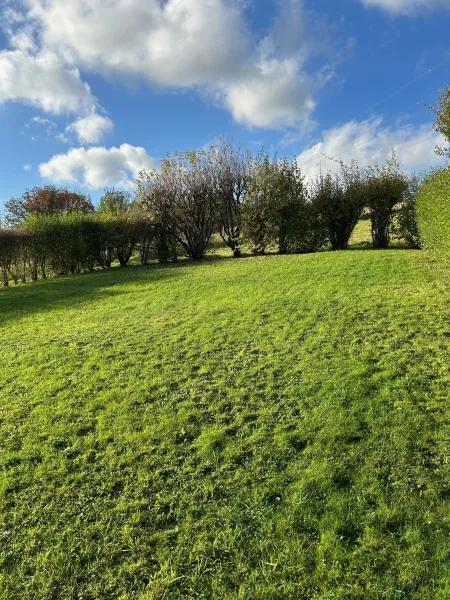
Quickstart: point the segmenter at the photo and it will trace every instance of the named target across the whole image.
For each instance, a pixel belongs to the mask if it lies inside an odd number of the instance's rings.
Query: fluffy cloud
[[[312,96],[313,84],[312,79],[300,72],[297,60],[293,59],[287,59],[283,61],[273,59],[261,63],[253,76],[236,84],[232,84],[226,92],[226,102],[235,120],[246,125],[261,127],[276,127],[297,126],[308,119],[315,106]]]
[[[75,132],[80,142],[83,143],[92,144],[100,142],[106,134],[111,133],[113,129],[113,122],[108,118],[97,114],[93,114],[77,120],[67,127],[66,132]]]
[[[55,55],[47,52],[31,55],[20,50],[2,50],[0,54],[0,102],[11,101],[18,101],[33,105],[47,112],[57,114],[86,112],[92,110],[96,103],[89,86],[80,79],[80,74],[76,68],[65,68]]]
[[[116,186],[127,189],[134,188],[134,181],[140,170],[156,168],[156,161],[148,154],[144,148],[132,146],[128,144],[122,144],[119,148],[113,147],[108,149],[104,147],[78,148],[72,148],[66,153],[54,155],[49,162],[40,164],[39,169],[41,176],[57,184],[63,184],[82,185],[91,189],[98,189],[108,186]]]
[[[158,0],[111,0],[107,2],[100,0],[65,0],[23,0],[23,4],[28,8],[27,20],[38,24],[41,44],[64,57],[69,64],[76,64],[98,72],[139,76],[159,85],[190,86],[214,81],[218,74],[223,78],[234,74],[236,67],[247,54],[247,41],[249,37],[241,11],[230,3],[223,0],[168,0],[163,3]]]
[[[443,143],[442,137],[433,131],[429,125],[424,125],[416,129],[411,126],[406,126],[394,128],[382,127],[382,118],[377,118],[360,122],[351,121],[341,126],[323,132],[321,141],[303,152],[298,157],[299,164],[308,176],[315,176],[321,169],[325,171],[335,171],[337,165],[333,159],[339,159],[348,165],[353,158],[362,166],[370,165],[376,162],[383,163],[390,155],[393,148],[403,167],[409,170],[418,172],[431,166],[442,164],[442,159],[434,153],[435,146]]]
[[[425,9],[429,10],[437,8],[441,8],[445,7],[450,8],[450,0],[361,0],[367,6],[374,6],[382,8],[392,13],[403,14],[410,14],[420,9]]]
[[[249,126],[274,128],[298,126],[307,120],[314,108],[313,96],[319,80],[309,75],[305,68],[305,59],[312,49],[302,0],[292,0],[280,4],[280,13],[267,36],[259,41],[254,38],[247,25],[241,3],[237,0],[125,0],[65,0],[17,0],[23,11],[9,12],[7,32],[11,44],[32,62],[43,47],[66,67],[65,71],[78,76],[78,69],[126,79],[133,77],[157,86],[182,89],[193,87],[216,99],[231,112],[236,121]],[[46,110],[65,105],[57,98],[52,100],[52,82],[44,80],[38,84],[47,90],[47,95],[41,106]],[[78,112],[84,117],[94,110]],[[88,135],[83,141],[95,140]]]

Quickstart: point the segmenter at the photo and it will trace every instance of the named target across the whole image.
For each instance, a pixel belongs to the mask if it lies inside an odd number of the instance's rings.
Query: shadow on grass
[[[125,268],[113,267],[107,270],[98,270],[94,272],[54,278],[6,288],[0,288],[0,326],[9,321],[19,319],[40,312],[68,308],[72,309],[97,298],[96,294],[100,292],[104,295],[121,295],[124,285],[137,283],[141,281],[150,285],[155,284],[163,280],[179,278],[185,275],[187,269],[191,269],[201,264],[206,265],[226,262],[243,261],[254,256],[244,252],[239,260],[230,256],[217,255],[208,256],[202,261],[182,260],[178,263],[162,265],[156,264],[145,266],[136,265]],[[371,245],[363,243],[349,246],[348,250],[370,251],[377,252]],[[387,250],[405,250],[406,246],[398,244],[391,244]],[[275,252],[267,252],[264,256],[281,256]],[[319,253],[332,253],[330,249],[325,249]],[[116,286],[121,289],[115,290]]]
[[[53,278],[6,288],[0,288],[0,327],[9,321],[29,316],[37,312],[50,311],[56,309],[73,308],[96,299],[99,292],[109,296],[123,294],[123,285],[145,282],[151,285],[167,279],[179,278],[185,273],[186,269],[195,267],[196,263],[183,261],[175,264],[143,266],[130,266],[126,268],[114,267],[107,270]]]
[[[349,245],[346,250],[360,250],[358,251],[365,250],[363,251],[369,250],[375,252],[397,250],[411,250],[406,244],[393,242],[386,248],[382,249],[378,248],[374,248],[371,243],[361,242],[363,243]]]

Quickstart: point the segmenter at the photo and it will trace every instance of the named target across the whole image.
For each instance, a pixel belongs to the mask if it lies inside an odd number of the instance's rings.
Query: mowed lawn
[[[421,252],[395,249],[386,251],[358,250],[302,256],[278,256],[123,269],[45,281],[0,291],[0,466],[0,599],[50,599],[159,599],[426,600],[450,598],[450,299],[449,278]]]

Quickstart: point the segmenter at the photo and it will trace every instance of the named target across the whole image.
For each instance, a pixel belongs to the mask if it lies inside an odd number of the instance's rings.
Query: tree
[[[12,198],[5,203],[5,219],[8,226],[16,226],[25,221],[28,215],[43,216],[67,215],[73,212],[84,214],[92,214],[94,210],[90,197],[82,193],[70,191],[65,188],[60,188],[51,185],[42,187],[35,187],[30,190],[26,190],[21,197],[16,198]]]
[[[434,130],[443,135],[447,142],[450,143],[450,84],[443,91],[439,90],[438,91],[439,96],[437,102],[430,108],[435,115],[435,121],[433,126]],[[435,151],[442,156],[446,155],[450,158],[450,147],[440,147],[438,146]]]
[[[264,254],[268,246],[276,243],[278,234],[276,213],[280,205],[282,190],[282,174],[277,159],[271,160],[269,155],[265,155],[255,169],[249,185],[249,191],[243,206],[243,231],[244,239],[249,243],[254,254]]]
[[[399,171],[399,164],[393,152],[391,159],[389,159],[383,167],[376,165],[368,168],[365,186],[365,191],[366,203],[370,211],[373,246],[376,248],[386,248],[390,240],[390,234],[394,211],[395,206],[400,206],[408,189],[409,185],[407,177]]]
[[[126,191],[115,190],[115,188],[105,188],[104,193],[100,200],[96,216],[100,220],[102,229],[103,249],[103,265],[109,269],[115,257],[118,260],[121,267],[127,266],[138,242],[138,227],[135,217],[131,210],[133,199],[131,193]]]
[[[132,196],[130,192],[116,190],[113,188],[105,188],[104,193],[100,200],[99,205],[98,212],[103,214],[107,213],[111,215],[121,215],[129,208],[132,203]]]
[[[0,279],[3,286],[8,286],[11,279],[17,284],[20,281],[26,283],[26,274],[29,243],[29,236],[25,231],[10,229],[0,229]]]
[[[25,221],[28,214],[25,201],[23,197],[18,197],[16,198],[11,198],[5,202],[4,211],[5,209],[5,216],[4,220],[7,227],[14,228]]]
[[[397,215],[395,231],[406,243],[410,249],[420,249],[422,245],[419,232],[416,205],[416,199],[420,184],[420,178],[416,175],[412,175],[408,181],[408,188],[404,196],[403,203],[399,209]]]
[[[232,251],[235,258],[241,257],[242,211],[242,206],[248,195],[254,161],[249,151],[240,145],[235,146],[225,139],[221,139],[218,145],[211,148],[209,156],[214,182],[214,193],[216,197],[220,234],[224,242]]]
[[[289,252],[300,252],[301,241],[307,225],[307,192],[303,176],[295,159],[290,163],[285,159],[278,163],[279,174],[276,180],[276,189],[273,190],[273,200],[272,204],[274,212],[273,218],[275,219],[274,227],[276,232],[276,239],[278,246],[278,250],[280,254],[285,254]]]
[[[312,184],[313,196],[333,250],[342,250],[347,248],[352,233],[363,211],[365,200],[365,192],[364,175],[354,160],[350,165],[346,165],[341,161],[336,161],[340,166],[340,170],[333,175],[320,173]]]
[[[164,229],[172,247],[177,243],[181,244],[189,257],[194,260],[202,259],[217,222],[217,215],[214,190],[214,181],[210,161],[205,151],[201,150],[199,152],[189,151],[174,154],[163,160],[161,172],[153,171],[149,173],[142,172],[138,181],[139,193],[139,201],[146,207],[154,222]]]

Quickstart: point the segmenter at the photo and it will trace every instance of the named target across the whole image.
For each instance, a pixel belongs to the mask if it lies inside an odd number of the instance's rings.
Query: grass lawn
[[[41,282],[0,291],[0,466],[0,596],[1,600],[105,599],[136,600],[164,599],[421,600],[450,599],[450,292],[444,275],[421,252],[395,249],[386,251],[358,250],[302,256],[276,256],[157,267],[120,269]]]

